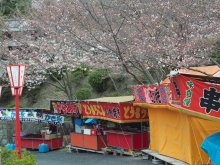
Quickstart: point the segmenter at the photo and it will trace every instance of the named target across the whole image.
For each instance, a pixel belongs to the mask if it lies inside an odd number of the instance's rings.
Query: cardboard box
[[[84,134],[91,135],[91,129],[84,129]]]
[[[45,139],[49,140],[50,139],[57,138],[57,134],[45,134]]]

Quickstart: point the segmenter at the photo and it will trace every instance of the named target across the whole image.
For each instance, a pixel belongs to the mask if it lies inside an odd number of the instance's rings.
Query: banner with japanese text
[[[113,103],[93,102],[88,102],[80,101],[80,105],[82,112],[83,117],[86,118],[94,118],[107,120],[119,123],[137,122],[141,122],[148,121],[148,114],[147,109],[140,108],[138,107],[134,107],[132,103]]]
[[[169,84],[162,84],[164,85],[146,86],[135,86],[133,87],[135,103],[136,105],[139,103],[145,103],[153,105],[168,105],[166,104],[172,105],[172,99],[173,101],[172,92],[172,86]],[[176,106],[175,104],[174,106]]]
[[[66,101],[54,100],[50,100],[50,110],[52,114],[54,114],[66,116],[78,117],[82,114],[81,113],[78,108],[78,101]]]
[[[57,125],[63,125],[64,123],[64,117],[62,116],[55,115],[47,113],[40,109],[20,109],[19,111],[20,121],[29,122],[36,122],[52,124]],[[15,109],[10,109],[0,108],[0,120],[15,120],[16,114],[16,113]]]
[[[188,110],[196,112],[201,114],[208,115],[215,117],[220,118],[220,112],[219,114],[220,104],[220,86],[218,86],[214,84],[200,81],[181,75],[179,75],[175,78],[178,78],[179,83],[180,87],[181,101],[181,107]]]

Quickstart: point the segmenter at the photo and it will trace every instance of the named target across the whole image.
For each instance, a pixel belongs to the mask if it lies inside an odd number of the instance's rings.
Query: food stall
[[[133,107],[133,96],[122,96],[120,97],[107,97],[80,101],[80,108],[81,112],[84,119],[88,118],[92,118],[97,119],[101,121],[109,121],[116,124],[114,127],[110,127],[101,125],[102,132],[101,137],[105,140],[106,146],[123,150],[136,150],[146,148],[148,148],[148,132],[144,132],[141,126],[143,122],[148,122],[148,114],[147,109],[137,107]],[[71,133],[71,144],[75,146],[75,140],[78,138],[76,133]],[[139,123],[135,125],[139,125],[140,127],[139,129],[130,127],[133,123]],[[84,143],[91,140],[89,139],[94,137],[93,136],[89,136]],[[89,129],[90,133],[94,131],[94,129]],[[85,129],[84,132],[85,135]]]
[[[103,134],[102,127],[101,129],[100,125],[97,125],[97,120],[93,119],[87,119],[85,122],[81,119],[75,119],[76,128],[75,132],[72,132],[71,135],[71,145],[77,147],[88,149],[96,150],[100,150],[105,147],[106,147],[107,141],[107,136]]]
[[[161,155],[173,158],[191,164],[202,164],[209,161],[209,159],[205,152],[200,147],[205,137],[220,131],[220,126],[219,99],[220,87],[216,84],[220,84],[220,79],[216,77],[212,77],[186,74],[179,74],[170,78],[169,84],[163,84],[152,86],[134,86],[134,98],[135,96],[134,106],[142,107],[146,107],[148,108],[150,131],[150,138],[151,140],[149,148],[151,150],[141,150],[145,153],[154,153],[151,151],[156,151]]]
[[[58,148],[62,148],[62,138],[59,133],[55,132],[52,132],[48,127],[46,131],[46,128],[42,128],[41,133],[37,134],[30,133],[26,132],[22,132],[20,133],[21,137],[21,147],[24,148],[34,149],[38,149],[39,145],[43,143],[48,144],[49,150],[58,149]],[[56,128],[56,125],[63,125],[64,123],[64,117],[56,115],[50,114],[49,115],[50,111],[42,109],[32,109],[28,108],[30,109],[20,109],[20,121],[23,122],[32,122],[47,123],[51,129],[53,124]],[[15,119],[15,109],[4,108],[0,108],[0,120],[7,120],[14,121]]]
[[[108,97],[78,101],[67,101],[51,100],[50,106],[51,108],[51,113],[61,115],[67,116],[71,116],[73,120],[75,131],[70,133],[71,147],[75,148],[77,147],[81,149],[98,151],[103,148],[110,147],[118,148],[126,150],[137,150],[145,148],[148,148],[148,132],[142,129],[142,124],[148,122],[148,113],[146,108],[133,107],[133,96],[123,96],[119,97]],[[132,123],[137,123],[139,128],[131,127]],[[114,126],[108,126],[108,122],[113,123]],[[90,121],[97,121],[95,122],[87,122]],[[128,124],[125,127],[124,124]]]
[[[78,101],[73,101],[55,100],[50,100],[50,113],[55,115],[71,117],[72,119],[73,126],[74,130],[74,132],[81,132],[81,123],[77,122],[78,119],[80,121],[81,116],[81,112],[78,107],[79,103]],[[65,135],[63,136],[64,144],[68,145],[70,142],[70,133],[69,135]],[[81,146],[79,141],[79,144],[76,146]],[[79,136],[78,139],[79,139],[83,138]]]

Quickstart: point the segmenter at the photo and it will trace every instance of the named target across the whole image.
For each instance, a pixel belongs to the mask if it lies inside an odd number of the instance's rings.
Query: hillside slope
[[[67,96],[61,91],[55,87],[49,84],[44,83],[41,87],[38,94],[37,93],[35,101],[31,96],[31,93],[26,89],[24,89],[22,95],[19,99],[20,99],[20,104],[22,107],[29,108],[42,108],[49,109],[49,106],[50,100],[68,100]],[[118,89],[119,93],[120,96],[131,95],[133,95],[132,88],[133,85],[136,85],[135,81],[128,75],[124,75],[126,76],[117,76],[113,77],[115,83]],[[75,92],[78,88],[85,87],[90,88],[92,91],[92,97],[90,98],[106,97],[111,96],[115,96],[116,92],[114,88],[113,84],[110,80],[109,83],[109,87],[106,91],[102,93],[98,93],[94,91],[88,83],[88,77],[86,77],[78,84],[74,85],[74,90]],[[15,103],[15,97],[10,96],[9,92],[8,94],[2,93],[2,97],[0,100],[0,107],[9,107]]]

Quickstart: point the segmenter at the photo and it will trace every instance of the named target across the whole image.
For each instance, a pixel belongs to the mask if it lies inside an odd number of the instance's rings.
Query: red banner
[[[59,115],[68,116],[79,117],[81,115],[79,110],[78,107],[78,102],[76,101],[64,101],[54,100],[50,100],[50,110],[52,114],[55,114]]]
[[[120,123],[131,122],[138,122],[147,121],[148,119],[148,114],[147,109],[143,109],[138,107],[134,107],[132,103],[122,103],[118,104],[114,103],[92,102],[85,102],[81,101],[80,103],[83,117],[91,118],[95,118],[108,120]]]
[[[166,105],[172,101],[172,94],[171,90],[170,85],[160,85],[156,86],[134,86],[133,88],[135,97],[135,103],[145,103],[157,105]]]
[[[204,82],[199,81],[185,76],[180,75],[175,78],[178,78],[180,86],[181,100],[181,107],[185,109],[186,109],[200,113],[220,118],[220,112],[219,114],[220,104],[220,86],[215,85],[210,83]]]

